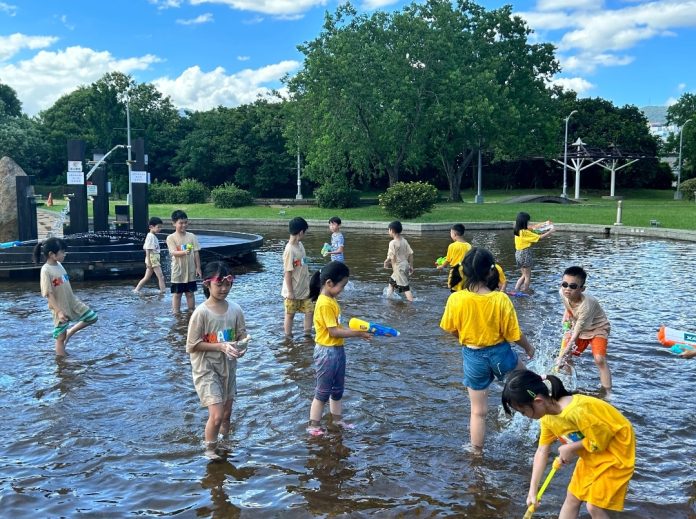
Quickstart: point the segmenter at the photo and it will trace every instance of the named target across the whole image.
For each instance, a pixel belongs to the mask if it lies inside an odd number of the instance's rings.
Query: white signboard
[[[82,172],[83,170],[83,166],[82,161],[68,161],[68,172]]]
[[[84,176],[84,172],[80,171],[67,171],[67,184],[72,185],[84,185],[85,181]]]
[[[147,172],[145,171],[131,171],[130,182],[133,183],[147,183]]]
[[[98,190],[97,185],[92,184],[88,184],[87,187],[87,196],[97,196],[98,194]]]

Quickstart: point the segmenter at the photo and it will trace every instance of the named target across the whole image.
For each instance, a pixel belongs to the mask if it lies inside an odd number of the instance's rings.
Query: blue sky
[[[52,104],[58,97],[116,70],[132,75],[139,82],[152,82],[180,108],[206,110],[219,105],[234,106],[253,101],[259,95],[281,86],[279,79],[300,69],[303,58],[296,46],[319,35],[325,10],[334,11],[340,1],[335,0],[0,0],[0,81],[16,90],[26,113],[33,115]],[[619,105],[669,105],[696,85],[693,50],[696,46],[696,0],[680,1],[526,0],[512,3],[515,13],[526,19],[534,32],[533,39],[555,43],[563,71],[554,80],[584,96],[603,97]],[[354,0],[353,4],[362,11],[399,9],[408,2],[401,0]],[[480,1],[488,9],[498,8],[506,2]]]

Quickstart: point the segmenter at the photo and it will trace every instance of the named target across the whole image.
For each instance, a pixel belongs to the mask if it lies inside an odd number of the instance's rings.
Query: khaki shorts
[[[151,268],[153,268],[161,266],[160,254],[158,253],[150,253],[150,266],[146,261],[146,267]]]
[[[284,305],[286,313],[290,314],[301,313],[313,313],[315,304],[309,298],[305,299],[289,299],[285,298],[284,301]]]

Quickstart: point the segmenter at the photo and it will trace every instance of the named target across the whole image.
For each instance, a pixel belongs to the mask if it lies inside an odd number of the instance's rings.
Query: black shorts
[[[397,285],[396,281],[392,278],[390,276],[389,282],[390,286],[391,286],[399,293],[403,293],[411,290],[409,285],[403,286]]]
[[[180,293],[197,292],[197,285],[196,281],[185,283],[171,283],[171,287],[170,289],[171,293]]]

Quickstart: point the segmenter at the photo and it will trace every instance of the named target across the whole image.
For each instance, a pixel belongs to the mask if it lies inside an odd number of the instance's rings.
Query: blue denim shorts
[[[344,387],[346,364],[346,359],[345,350],[343,346],[328,347],[317,344],[314,349],[313,359],[314,363],[316,380],[315,398],[320,401],[326,403],[330,398],[335,401],[341,400],[344,392]]]
[[[464,376],[463,382],[466,387],[475,390],[483,390],[489,387],[494,378],[502,381],[506,375],[516,367],[518,362],[518,356],[512,349],[510,343],[503,342],[494,346],[486,347],[478,349],[471,348],[464,346],[462,349]]]

